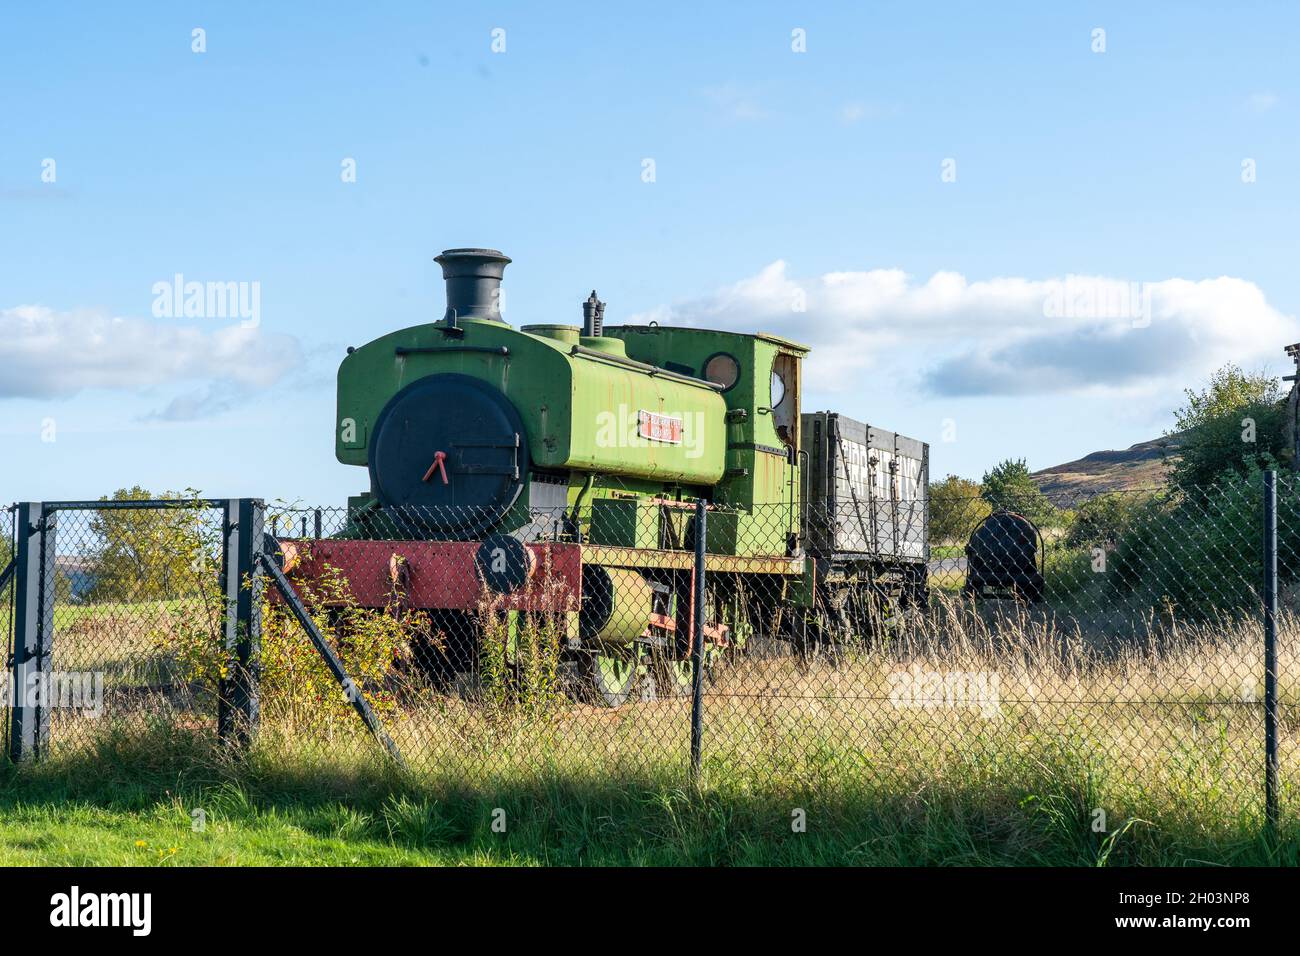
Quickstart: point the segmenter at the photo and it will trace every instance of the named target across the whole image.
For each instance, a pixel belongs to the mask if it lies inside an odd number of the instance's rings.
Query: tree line
[[[1248,373],[1231,363],[1216,370],[1201,389],[1185,388],[1183,403],[1174,411],[1174,425],[1164,436],[1170,439],[1165,488],[1102,493],[1071,507],[1061,507],[1042,492],[1023,458],[1003,460],[985,472],[979,482],[952,474],[930,486],[930,535],[933,543],[963,542],[990,513],[1003,510],[1019,512],[1043,529],[1058,529],[1065,534],[1067,544],[1116,543],[1154,493],[1180,501],[1203,504],[1215,492],[1234,488],[1266,469],[1292,470],[1293,447],[1286,397],[1278,379],[1262,373]]]

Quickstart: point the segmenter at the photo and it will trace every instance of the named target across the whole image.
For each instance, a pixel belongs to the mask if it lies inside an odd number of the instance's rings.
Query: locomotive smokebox
[[[446,284],[447,310],[444,319],[453,323],[458,319],[483,319],[503,323],[500,305],[501,291],[500,287],[504,269],[512,260],[496,250],[476,248],[448,249],[434,259],[441,266]]]

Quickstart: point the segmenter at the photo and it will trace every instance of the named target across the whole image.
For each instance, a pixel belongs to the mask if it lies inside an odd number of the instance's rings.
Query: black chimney
[[[476,248],[447,249],[433,260],[441,265],[446,285],[447,311],[443,319],[454,325],[457,319],[475,318],[503,322],[500,309],[500,286],[504,269],[512,260],[496,250]]]

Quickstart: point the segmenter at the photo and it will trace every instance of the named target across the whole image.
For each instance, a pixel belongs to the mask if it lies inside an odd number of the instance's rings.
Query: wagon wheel
[[[797,608],[792,621],[793,628],[792,633],[799,666],[805,668],[814,662],[828,660],[833,657],[835,645],[826,621],[826,614],[822,608]]]
[[[630,649],[610,652],[595,651],[585,656],[585,679],[586,687],[593,702],[605,707],[618,707],[628,702],[637,688],[640,664],[638,652]]]
[[[844,644],[851,646],[864,647],[874,646],[901,628],[901,603],[897,595],[886,586],[876,583],[869,583],[854,591],[847,605],[848,637]]]

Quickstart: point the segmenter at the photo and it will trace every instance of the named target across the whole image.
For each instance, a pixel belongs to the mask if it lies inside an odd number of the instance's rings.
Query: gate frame
[[[53,641],[55,526],[56,513],[48,504],[41,502],[22,502],[17,505],[14,530],[16,547],[13,562],[14,593],[13,640],[10,681],[11,706],[8,757],[15,762],[38,759],[48,752],[50,724],[46,691],[52,659]],[[35,693],[29,693],[28,684],[35,684]]]
[[[222,682],[218,697],[218,739],[245,747],[255,737],[260,711],[260,604],[253,596],[260,590],[261,567],[258,558],[262,548],[265,505],[261,499],[243,499],[161,499],[35,502],[18,502],[15,508],[15,556],[12,563],[14,583],[13,650],[10,666],[12,700],[7,757],[15,763],[41,759],[49,750],[50,718],[47,694],[25,692],[29,683],[48,685],[54,644],[56,521],[58,511],[85,511],[201,508],[223,511],[223,540],[220,579],[225,600],[223,623],[225,646],[236,655],[237,665],[231,677]]]
[[[245,748],[255,739],[260,723],[261,631],[261,556],[265,534],[265,504],[261,498],[224,499],[221,585],[225,600],[223,635],[225,649],[234,654],[234,667],[231,674],[220,682],[218,697],[218,738],[223,743]]]
[[[1263,534],[1263,638],[1264,693],[1263,708],[1264,730],[1264,795],[1266,835],[1271,845],[1276,849],[1279,831],[1278,780],[1280,766],[1278,747],[1279,734],[1277,645],[1278,595],[1278,548],[1277,471],[1268,469],[1263,476],[1263,503],[1264,507]]]

